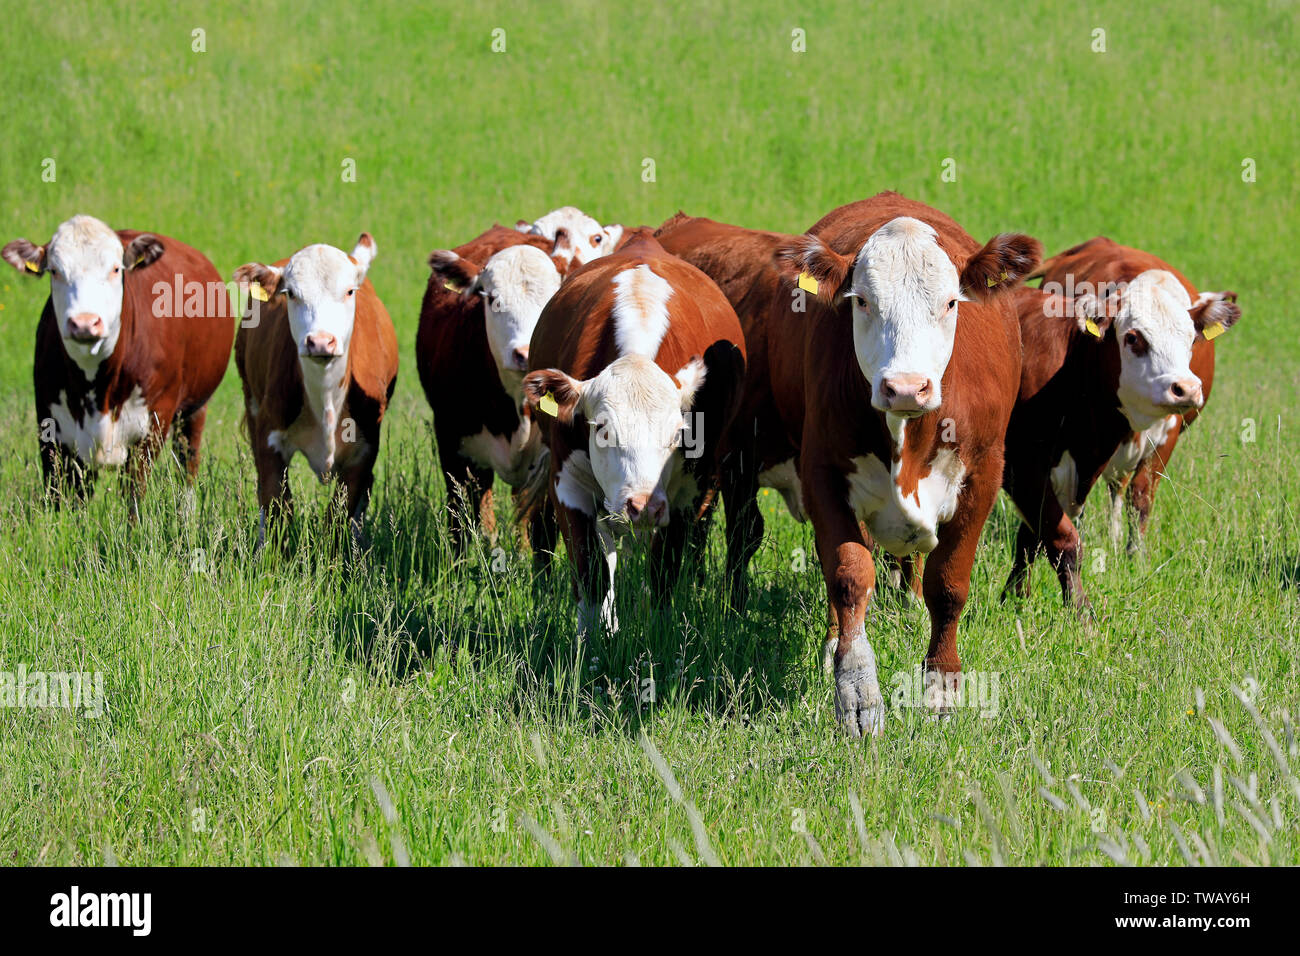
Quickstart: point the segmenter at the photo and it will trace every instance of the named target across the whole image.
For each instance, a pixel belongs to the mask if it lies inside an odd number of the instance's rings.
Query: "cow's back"
[[[213,263],[200,251],[171,237],[150,232],[163,243],[163,254],[151,264],[126,274],[135,280],[124,284],[124,317],[130,312],[136,332],[130,348],[157,355],[160,350],[166,363],[178,361],[179,407],[186,410],[204,405],[219,385],[229,362],[235,331],[235,311],[226,286]],[[174,315],[160,318],[154,314],[156,287],[161,283],[170,285]],[[125,247],[143,232],[119,229],[118,235]],[[182,301],[175,299],[178,277],[180,289],[187,291]],[[201,290],[201,296],[189,295],[195,283]]]

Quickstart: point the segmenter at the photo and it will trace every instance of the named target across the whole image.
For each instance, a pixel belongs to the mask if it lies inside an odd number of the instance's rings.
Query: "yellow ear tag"
[[[1085,330],[1090,334],[1098,339],[1102,339],[1102,332],[1101,331],[1093,319],[1090,318],[1085,321]]]
[[[450,281],[444,281],[444,287],[445,289],[454,293],[460,293],[463,287],[455,284]]]
[[[252,283],[249,287],[249,291],[252,297],[257,300],[263,302],[269,301],[269,297],[263,287],[258,283]]]
[[[1202,331],[1204,337],[1207,341],[1212,340],[1226,331],[1222,324],[1218,323],[1214,323],[1204,327]]]
[[[25,260],[25,265],[28,270],[33,273],[39,273],[39,267],[34,263],[29,260]]]
[[[553,417],[558,417],[558,404],[552,393],[547,392],[539,401],[537,406],[540,410]]]
[[[815,295],[819,292],[819,284],[816,279],[806,272],[801,272],[797,281],[798,288]]]

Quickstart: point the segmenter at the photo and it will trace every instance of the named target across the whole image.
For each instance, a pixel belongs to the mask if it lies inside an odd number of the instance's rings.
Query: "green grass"
[[[398,326],[403,365],[386,429],[370,523],[373,551],[354,562],[318,543],[325,494],[296,467],[302,539],[292,559],[254,558],[255,489],[232,369],[212,403],[196,515],[180,521],[176,469],[159,467],[139,527],[129,530],[114,476],[83,511],[54,513],[42,506],[30,377],[33,331],[47,285],[5,271],[0,300],[0,669],[102,671],[108,711],[96,720],[58,709],[0,709],[0,861],[16,863],[446,863],[621,862],[962,862],[1182,864],[1186,858],[1298,864],[1300,797],[1249,712],[1254,707],[1286,762],[1297,765],[1300,457],[1294,432],[1300,351],[1289,305],[1300,228],[1293,107],[1300,98],[1296,8],[1289,3],[1029,5],[993,14],[980,5],[778,5],[456,4],[441,12],[381,1],[307,13],[275,1],[258,6],[210,3],[194,14],[132,3],[13,7],[1,41],[8,94],[0,100],[2,236],[43,240],[73,212],[178,236],[206,251],[222,272],[320,240],[342,245],[369,229],[380,247],[371,276]],[[1061,608],[1055,580],[1040,567],[1028,603],[999,605],[1015,527],[1000,503],[986,531],[959,645],[967,670],[1000,675],[998,713],[963,712],[941,724],[897,710],[879,741],[849,742],[834,731],[831,683],[818,670],[824,603],[810,535],[764,496],[770,533],[752,571],[762,591],[744,621],[719,611],[721,535],[715,526],[704,589],[683,587],[670,615],[652,614],[639,592],[636,556],[622,577],[620,634],[578,647],[566,581],[534,580],[512,542],[453,567],[445,545],[446,511],[412,352],[427,251],[570,202],[606,221],[656,224],[678,209],[753,226],[801,232],[832,207],[891,187],[944,208],[978,237],[1021,228],[1055,251],[1100,232],[1167,257],[1201,287],[1236,289],[1245,318],[1221,343],[1212,403],[1178,449],[1143,558],[1108,552],[1097,501],[1084,523],[1094,623],[1079,623]],[[868,630],[886,678],[919,663],[927,631],[924,610],[882,599]],[[677,777],[680,803],[640,743],[643,731]],[[807,54],[790,52],[793,28],[807,30]],[[507,30],[507,53],[489,51],[495,27]],[[206,29],[206,54],[190,52],[196,27]],[[343,159],[356,159],[357,182],[341,181]],[[41,181],[44,158],[56,159],[57,182]],[[957,182],[939,178],[947,157],[957,160]],[[1090,50],[1100,26],[1109,52]]]

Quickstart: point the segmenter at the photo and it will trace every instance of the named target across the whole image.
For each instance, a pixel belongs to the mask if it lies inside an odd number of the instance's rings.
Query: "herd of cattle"
[[[1180,435],[1204,406],[1212,384],[1215,339],[1241,316],[1232,292],[1199,292],[1178,270],[1151,254],[1096,237],[1043,262],[1038,240],[1004,233],[981,245],[944,213],[891,192],[835,209],[801,236],[751,230],[678,213],[658,228],[605,226],[570,206],[512,228],[496,225],[460,247],[432,253],[415,348],[420,379],[433,414],[455,548],[492,526],[494,478],[514,489],[536,560],[547,561],[561,535],[574,568],[580,627],[617,628],[613,588],[619,536],[631,531],[650,536],[649,575],[654,595],[666,602],[685,565],[700,575],[699,552],[717,496],[726,508],[728,600],[738,612],[746,605],[746,568],[762,541],[759,487],[777,489],[795,519],[812,521],[829,602],[827,650],[833,653],[838,720],[853,735],[880,732],[886,711],[863,619],[876,587],[876,559],[893,563],[889,575],[924,600],[932,624],[924,671],[932,701],[950,704],[961,671],[956,639],[979,537],[1001,487],[1022,519],[1006,593],[1027,594],[1031,562],[1044,551],[1070,604],[1086,608],[1075,519],[1099,479],[1109,488],[1112,535],[1120,540],[1127,490],[1130,551],[1140,545],[1158,480]],[[301,451],[321,480],[337,478],[354,531],[364,516],[399,356],[394,326],[367,276],[377,245],[364,233],[350,253],[318,243],[274,264],[243,264],[228,287],[202,253],[165,235],[114,230],[90,216],[75,216],[42,245],[15,239],[2,254],[17,270],[52,281],[37,329],[34,374],[42,467],[53,497],[84,496],[100,466],[124,466],[132,517],[152,463],[170,432],[179,462],[195,478],[207,403],[223,377],[233,343],[258,481],[260,537],[290,514],[288,464]]]

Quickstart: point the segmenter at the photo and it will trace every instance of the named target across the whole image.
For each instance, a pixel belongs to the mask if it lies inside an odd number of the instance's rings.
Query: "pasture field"
[[[380,250],[370,275],[398,326],[402,363],[368,519],[372,550],[354,559],[320,541],[325,495],[298,460],[299,542],[292,557],[253,556],[257,498],[233,365],[211,406],[195,514],[181,519],[179,469],[158,466],[138,527],[128,528],[116,476],[106,474],[84,510],[52,512],[42,502],[31,379],[34,326],[49,286],[4,269],[0,292],[0,670],[100,672],[105,712],[0,707],[0,862],[84,864],[645,863],[1300,864],[1300,690],[1299,341],[1290,302],[1300,238],[1298,7],[1290,2],[915,4],[420,4],[128,4],[73,1],[57,10],[9,3],[1,43],[6,95],[0,99],[0,239],[44,240],[74,212],[179,237],[208,253],[223,274],[319,240],[346,247],[366,228]],[[412,352],[429,251],[571,202],[604,222],[657,224],[679,209],[744,225],[799,233],[832,208],[890,187],[940,207],[981,240],[1006,229],[1037,235],[1050,254],[1099,233],[1156,252],[1203,288],[1237,290],[1244,319],[1220,341],[1213,399],[1175,454],[1142,556],[1110,550],[1099,494],[1084,513],[1085,578],[1097,615],[1083,622],[1062,609],[1055,577],[1040,563],[1028,602],[1000,604],[1015,522],[1004,497],[986,528],[959,643],[966,671],[997,682],[997,700],[939,723],[899,706],[876,741],[848,741],[835,730],[832,682],[819,670],[825,600],[810,527],[793,523],[774,492],[761,498],[770,531],[752,570],[759,593],[743,620],[721,610],[721,521],[713,527],[704,588],[682,585],[670,614],[648,610],[631,548],[620,566],[621,633],[578,644],[566,577],[538,578],[510,536],[453,566],[446,540],[446,504]],[[928,633],[925,611],[884,594],[867,621],[885,685],[919,665]]]

